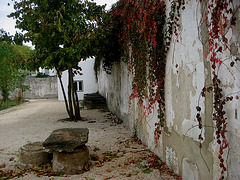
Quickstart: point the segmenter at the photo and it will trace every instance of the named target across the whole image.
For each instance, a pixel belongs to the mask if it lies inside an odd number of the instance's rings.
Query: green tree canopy
[[[0,29],[0,41],[4,41],[18,45],[23,45],[23,41],[25,41],[24,35],[21,33],[16,32],[14,36],[10,35],[10,33],[5,31],[4,29]]]
[[[8,41],[6,42],[12,43],[13,42],[12,37],[10,34],[11,33],[6,32],[4,29],[0,29],[0,41]]]
[[[0,44],[0,89],[2,97],[4,102],[8,99],[9,95],[9,91],[13,91],[17,88],[24,90],[28,88],[23,84],[26,76],[26,73],[25,73],[18,68],[23,67],[23,65],[25,61],[23,60],[27,59],[31,52],[31,50],[29,47],[16,45],[12,44],[9,42],[5,41],[1,41]]]
[[[16,23],[16,27],[26,32],[25,37],[33,42],[36,52],[36,57],[33,63],[38,66],[50,68],[56,68],[60,82],[61,78],[60,72],[68,69],[69,74],[68,97],[68,104],[65,96],[66,108],[69,115],[72,120],[76,120],[81,119],[78,105],[77,94],[73,84],[73,68],[78,69],[78,62],[94,55],[97,49],[96,46],[97,42],[102,31],[100,31],[102,20],[102,16],[104,13],[104,6],[98,6],[96,3],[85,0],[26,0],[19,2],[15,2],[14,7],[16,11],[9,16],[17,19]],[[65,95],[65,93],[64,89],[62,85],[62,89]],[[72,111],[74,106],[74,112]]]
[[[94,55],[95,50],[93,46],[99,31],[95,31],[97,30],[102,19],[101,17],[103,13],[103,6],[97,6],[96,3],[87,1],[67,0],[60,0],[56,2],[55,0],[27,0],[19,2],[15,2],[15,7],[16,11],[9,16],[17,19],[17,23],[16,27],[26,32],[25,37],[32,41],[37,53],[37,58],[42,62],[38,64],[43,67],[52,68],[54,67],[60,70],[65,70],[70,67],[77,68],[78,62]]]

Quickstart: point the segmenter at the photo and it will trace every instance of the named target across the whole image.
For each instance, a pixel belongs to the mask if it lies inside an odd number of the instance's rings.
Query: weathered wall
[[[236,25],[229,29],[228,33],[226,35],[227,39],[229,40],[231,55],[227,53],[223,57],[224,61],[223,64],[219,70],[219,77],[221,78],[222,84],[224,91],[224,96],[231,95],[234,97],[233,101],[227,103],[224,110],[226,111],[228,124],[227,127],[227,139],[229,146],[228,152],[227,156],[229,175],[228,179],[240,179],[240,130],[239,132],[240,126],[240,100],[235,98],[237,94],[239,97],[240,85],[240,64],[238,60],[232,68],[230,65],[231,62],[235,62],[235,58],[238,57],[240,60],[240,1],[234,0],[233,12],[237,20]],[[215,164],[219,162],[217,155],[218,151],[214,151],[214,156]],[[215,173],[219,173],[219,168],[214,167]],[[216,141],[212,145],[213,148],[218,147]]]
[[[172,43],[167,58],[165,88],[166,118],[166,126],[163,133],[158,142],[157,148],[155,150],[154,134],[155,124],[158,120],[156,110],[147,117],[143,117],[143,109],[138,107],[135,100],[130,108],[128,103],[131,92],[131,82],[132,76],[128,74],[127,67],[124,63],[115,63],[113,67],[111,75],[106,74],[101,67],[98,76],[99,88],[99,92],[107,98],[109,109],[125,122],[133,130],[137,128],[138,135],[145,144],[167,162],[168,166],[181,175],[183,179],[196,180],[211,179],[218,179],[220,172],[218,156],[218,147],[214,139],[215,133],[214,124],[212,120],[213,106],[213,93],[207,93],[205,98],[199,98],[203,87],[212,83],[211,76],[211,67],[209,61],[210,56],[204,57],[204,52],[208,50],[207,37],[207,31],[205,25],[201,24],[201,17],[205,14],[206,8],[206,4],[201,4],[197,1],[193,1],[187,0],[185,9],[181,15],[180,23],[182,28],[179,37],[173,36]],[[240,133],[238,129],[240,128],[239,101],[235,99],[226,106],[228,122],[228,134],[227,132],[229,146],[228,165],[228,171],[229,179],[240,179]],[[238,62],[233,69],[229,70],[229,67],[222,65],[219,71],[219,75],[223,80],[224,94],[239,92],[240,88],[239,73],[240,66]],[[235,27],[229,31],[228,37],[233,45],[231,47],[235,51],[235,56],[240,56],[239,41],[240,26],[239,21]],[[202,117],[204,126],[201,131],[197,128],[198,123],[196,119],[196,108],[199,104],[202,108]],[[199,146],[198,136],[202,133],[204,139],[201,150]],[[235,14],[240,17],[239,10]],[[171,4],[167,4],[168,10]],[[240,3],[235,0],[235,3]]]
[[[207,136],[208,140],[203,143],[203,147],[201,150],[203,157],[201,155],[199,146],[198,137],[201,132],[197,127],[198,123],[196,119],[196,106],[200,105],[203,109],[202,114],[204,120],[211,121],[211,115],[207,117],[208,113],[204,109],[206,103],[202,97],[199,101],[199,97],[208,77],[210,74],[208,65],[204,61],[203,48],[199,35],[199,28],[201,17],[201,6],[199,3],[191,1],[186,1],[186,7],[181,16],[181,31],[178,37],[173,36],[173,38],[167,59],[165,88],[166,110],[166,115],[167,127],[164,132],[163,141],[164,156],[168,165],[181,174],[183,179],[213,179],[212,163],[213,159],[211,152],[209,150],[209,144],[212,140],[212,133],[211,128],[203,127],[202,132],[204,140]],[[204,122],[205,124],[210,122]]]
[[[41,78],[28,77],[25,81],[24,85],[29,85],[30,89],[30,91],[25,91],[24,94],[24,98],[26,99],[30,99],[47,98],[57,98],[57,77],[53,77]]]
[[[109,109],[117,115],[120,119],[124,119],[126,123],[128,123],[130,127],[134,127],[131,121],[132,119],[130,115],[128,101],[131,91],[132,86],[131,85],[131,77],[128,73],[128,71],[125,63],[121,62],[122,63],[117,63],[113,66],[111,74],[107,74],[103,69],[103,67],[101,67],[97,77],[98,77],[98,92],[106,98]]]

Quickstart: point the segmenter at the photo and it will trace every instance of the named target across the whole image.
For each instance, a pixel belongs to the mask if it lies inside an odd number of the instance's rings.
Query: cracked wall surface
[[[195,1],[186,0],[185,10],[181,13],[181,31],[178,37],[173,35],[170,49],[167,58],[165,84],[166,126],[163,133],[158,141],[157,148],[155,148],[154,136],[155,124],[158,120],[156,111],[147,116],[143,116],[144,110],[137,105],[137,100],[133,100],[132,104],[129,108],[129,98],[131,91],[132,75],[128,73],[127,65],[122,62],[114,64],[111,75],[106,74],[101,67],[98,78],[99,92],[107,98],[109,109],[125,122],[129,128],[133,129],[137,127],[137,132],[139,137],[146,145],[166,162],[169,167],[182,176],[183,179],[194,179],[198,180],[205,179],[217,179],[219,175],[218,147],[214,139],[215,135],[214,124],[212,120],[213,108],[213,92],[206,93],[206,98],[201,97],[202,88],[212,83],[212,75],[211,65],[209,61],[210,55],[204,56],[208,49],[208,35],[206,26],[201,22],[201,18],[206,14],[207,2],[202,3]],[[228,173],[229,179],[240,179],[239,175],[240,169],[240,111],[239,113],[240,105],[239,100],[236,99],[225,106],[228,120],[228,130],[227,137],[230,148],[227,160],[228,164]],[[219,71],[219,77],[223,79],[224,94],[235,93],[240,91],[240,64],[238,61],[231,70],[226,66],[223,65]],[[230,50],[234,57],[240,57],[240,52],[239,44],[240,36],[240,15],[239,8],[233,10],[238,18],[237,25],[228,32],[228,36],[231,45]],[[196,119],[197,110],[196,105],[202,108],[201,114],[204,125],[202,131],[197,127],[198,123]],[[199,134],[203,135],[202,146],[201,150],[199,147]],[[234,0],[235,7],[239,7],[240,1]],[[168,11],[171,4],[166,3]],[[229,56],[228,51],[225,56]],[[228,62],[232,62],[230,58]]]

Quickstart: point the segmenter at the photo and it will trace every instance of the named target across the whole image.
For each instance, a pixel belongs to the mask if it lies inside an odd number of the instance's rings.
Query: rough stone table
[[[63,128],[65,129],[60,129],[53,131],[49,137],[44,141],[43,145],[48,152],[53,153],[53,162],[52,160],[53,171],[58,171],[67,174],[71,175],[72,174],[76,174],[84,169],[85,166],[89,164],[89,151],[87,147],[84,145],[88,142],[88,138],[89,130],[86,128]]]

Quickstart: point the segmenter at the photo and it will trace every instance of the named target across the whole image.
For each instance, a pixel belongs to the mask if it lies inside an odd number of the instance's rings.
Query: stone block
[[[21,168],[25,169],[30,168],[34,168],[32,167],[38,166],[44,163],[50,163],[52,159],[52,154],[47,153],[44,149],[43,144],[42,142],[33,142],[35,143],[30,143],[25,145],[19,149],[19,159],[18,166]]]
[[[80,148],[82,149],[78,149],[73,152],[54,152],[53,155],[53,162],[52,160],[53,171],[57,172],[61,172],[65,174],[70,175],[76,174],[83,171],[85,166],[88,166],[89,162],[89,151],[88,149],[85,145]]]

